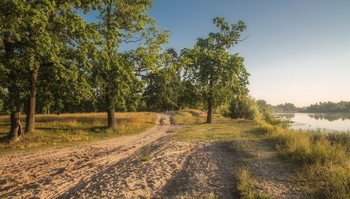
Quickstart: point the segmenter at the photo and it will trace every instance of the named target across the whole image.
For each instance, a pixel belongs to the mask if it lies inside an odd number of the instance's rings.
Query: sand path
[[[160,138],[168,135],[168,131],[173,127],[170,123],[170,114],[158,114],[158,121],[156,126],[142,133],[133,135],[129,135],[107,140],[99,141],[79,146],[58,148],[42,151],[37,151],[7,155],[0,157],[0,198],[6,197],[10,198],[14,197],[25,198],[33,197],[38,198],[57,198],[70,192],[73,187],[77,187],[81,184],[87,183],[96,174],[107,169],[121,160],[126,159],[140,149],[154,142]],[[165,118],[164,125],[159,125],[160,118]]]

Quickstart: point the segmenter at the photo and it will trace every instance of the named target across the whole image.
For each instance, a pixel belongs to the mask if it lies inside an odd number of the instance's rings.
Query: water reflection
[[[340,120],[344,121],[346,120],[350,120],[350,114],[309,114],[308,116],[317,120],[327,120],[332,122],[333,121]]]
[[[295,113],[277,113],[275,114],[278,118],[279,117],[283,119],[287,119],[290,120],[295,117]]]
[[[350,129],[350,114],[324,114],[304,113],[277,113],[276,116],[281,118],[290,120],[293,122],[291,128],[295,129],[308,130],[313,130],[336,131],[349,131]]]

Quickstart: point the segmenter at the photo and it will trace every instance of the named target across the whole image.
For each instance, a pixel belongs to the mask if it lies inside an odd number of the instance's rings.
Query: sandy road
[[[168,135],[168,131],[173,127],[170,123],[170,114],[158,114],[158,121],[162,118],[166,118],[163,125],[157,125],[145,132],[139,134],[124,136],[113,139],[100,141],[78,146],[60,148],[42,151],[38,151],[8,155],[0,157],[0,198],[64,198],[69,196],[67,194],[75,192],[74,187],[79,187],[79,185],[85,184],[92,180],[93,176],[106,170],[120,161],[129,157],[134,154],[142,148]]]

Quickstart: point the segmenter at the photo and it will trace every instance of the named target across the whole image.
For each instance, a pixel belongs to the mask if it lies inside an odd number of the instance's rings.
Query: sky
[[[318,102],[331,101],[335,102],[344,101],[350,101],[350,0],[345,0],[154,0],[154,6],[150,10],[149,14],[158,21],[158,27],[167,29],[171,31],[170,42],[166,47],[175,48],[178,52],[183,48],[192,48],[198,37],[206,37],[208,33],[218,31],[212,22],[215,17],[223,17],[232,24],[242,20],[247,24],[247,30],[242,33],[242,38],[248,38],[235,46],[232,52],[236,53],[245,58],[245,66],[251,75],[249,79],[250,83],[249,87],[250,95],[256,99],[264,99],[269,103],[275,105],[287,102],[292,103],[299,107],[307,106]]]

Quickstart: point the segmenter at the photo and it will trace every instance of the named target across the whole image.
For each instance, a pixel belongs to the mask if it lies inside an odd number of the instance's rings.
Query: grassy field
[[[113,131],[106,129],[107,123],[107,113],[84,113],[72,114],[50,115],[36,115],[36,128],[35,133],[26,135],[21,141],[14,144],[10,144],[0,143],[0,153],[23,150],[33,149],[45,147],[71,145],[84,142],[115,137],[122,135],[141,132],[153,126],[157,116],[155,113],[141,112],[130,112],[126,113],[116,113],[117,129]],[[10,128],[9,116],[0,116],[0,137],[3,137],[7,135]],[[22,125],[25,126],[25,116],[22,116]]]
[[[200,111],[189,109],[191,110],[180,111],[173,117],[174,123],[179,125],[183,125],[183,128],[179,129],[178,133],[173,136],[174,139],[181,141],[229,141],[235,139],[245,138],[249,135],[251,135],[246,132],[256,131],[258,125],[252,121],[241,119],[234,120],[216,115],[214,117],[213,123],[209,124],[205,123],[206,121],[206,114]],[[249,138],[253,139],[253,135]]]

